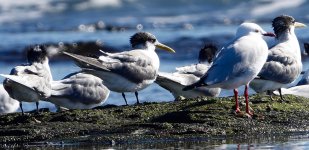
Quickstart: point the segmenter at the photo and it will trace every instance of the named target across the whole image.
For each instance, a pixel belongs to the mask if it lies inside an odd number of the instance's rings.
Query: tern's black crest
[[[146,43],[146,41],[153,43],[157,42],[156,41],[156,37],[150,33],[146,32],[139,32],[135,34],[130,38],[130,42],[132,47],[136,47],[136,46],[141,44],[145,45]]]
[[[288,30],[289,30],[290,26],[294,24],[295,23],[295,19],[291,16],[286,15],[282,15],[277,17],[272,21],[272,25],[275,33],[278,38],[280,35]]]
[[[31,46],[28,48],[27,55],[27,59],[29,63],[37,62],[42,63],[47,57],[47,52],[45,46],[39,45],[34,45],[36,46]]]
[[[214,44],[205,44],[205,46],[200,50],[198,59],[199,63],[203,62],[208,61],[208,63],[211,63],[218,49],[216,45]]]

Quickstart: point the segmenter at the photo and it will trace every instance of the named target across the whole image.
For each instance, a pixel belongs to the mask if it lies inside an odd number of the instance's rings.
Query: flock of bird
[[[291,83],[298,78],[302,71],[302,67],[300,47],[296,36],[294,32],[294,28],[305,27],[305,25],[296,21],[293,17],[286,15],[282,15],[275,18],[272,22],[274,33],[266,32],[258,25],[254,23],[242,23],[237,30],[234,39],[220,49],[212,45],[206,45],[200,52],[198,63],[187,66],[176,68],[176,72],[171,73],[163,72],[159,72],[160,61],[155,49],[157,48],[174,53],[175,50],[159,42],[153,34],[146,32],[138,32],[131,37],[130,42],[133,50],[116,53],[109,53],[101,51],[101,55],[97,56],[87,56],[66,52],[60,52],[72,58],[81,69],[81,71],[69,74],[61,80],[57,81],[53,80],[49,66],[49,60],[45,47],[41,46],[35,46],[29,49],[27,54],[28,64],[17,66],[13,69],[9,75],[0,74],[2,76],[6,78],[3,83],[3,87],[7,93],[1,92],[2,101],[0,108],[0,112],[11,112],[19,106],[23,114],[22,102],[36,102],[37,109],[40,100],[47,101],[53,103],[57,106],[72,109],[90,109],[102,105],[109,96],[110,91],[114,91],[122,94],[126,104],[128,104],[124,92],[134,92],[136,97],[137,105],[139,102],[138,91],[143,90],[154,82],[172,93],[174,97],[182,96],[186,98],[193,98],[199,96],[210,96],[215,97],[220,94],[221,89],[234,90],[235,102],[235,114],[241,113],[238,100],[238,92],[237,88],[244,85],[245,89],[246,114],[253,115],[249,106],[249,97],[248,90],[249,86],[257,92],[272,92],[278,89],[281,99],[283,94],[294,94],[309,97],[308,91],[302,95],[294,92],[300,90],[295,88],[307,89],[309,78],[309,71],[306,72],[303,78],[300,82],[301,85],[287,89],[282,88]],[[262,36],[269,36],[274,37],[275,41],[273,45],[268,46]],[[8,101],[12,98],[18,101]]]

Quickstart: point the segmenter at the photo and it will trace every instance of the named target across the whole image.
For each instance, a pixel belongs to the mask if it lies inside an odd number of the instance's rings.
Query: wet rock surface
[[[309,100],[305,98],[292,96],[285,96],[286,102],[280,102],[279,97],[272,101],[267,96],[255,95],[250,97],[251,106],[254,111],[254,115],[251,119],[245,114],[235,115],[233,111],[234,101],[233,97],[225,98],[211,98],[207,97],[191,99],[185,99],[180,101],[156,103],[145,103],[133,106],[110,106],[98,107],[92,110],[72,110],[60,112],[48,112],[44,111],[39,114],[29,113],[24,116],[20,113],[16,113],[0,116],[0,145],[39,143],[44,144],[49,142],[58,143],[88,143],[108,145],[127,143],[138,143],[174,140],[179,141],[191,139],[200,140],[223,139],[245,139],[262,136],[277,136],[299,134],[305,134],[309,129]],[[244,105],[240,109],[242,110],[246,109]]]

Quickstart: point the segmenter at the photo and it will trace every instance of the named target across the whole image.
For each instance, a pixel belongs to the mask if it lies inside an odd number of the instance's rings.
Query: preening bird
[[[38,111],[39,100],[47,98],[51,95],[51,87],[50,83],[52,80],[49,64],[49,59],[48,59],[46,50],[44,46],[36,45],[38,46],[30,47],[27,52],[27,56],[28,64],[24,65],[18,66],[12,69],[10,75],[0,74],[2,76],[6,78],[3,83],[5,89],[11,97],[19,101],[22,114],[24,114],[22,106],[22,101],[29,102],[36,102],[36,107]]]
[[[212,44],[207,44],[199,51],[198,63],[187,66],[179,67],[175,69],[178,71],[171,73],[163,72],[159,72],[157,78],[155,82],[160,86],[169,91],[172,93],[175,99],[180,96],[182,96],[186,98],[194,98],[200,96],[208,96],[215,97],[219,95],[221,90],[220,88],[216,88],[198,87],[194,89],[186,91],[181,90],[186,86],[192,84],[198,81],[205,73],[209,69],[210,65],[203,62],[208,61],[208,63],[211,63],[214,56],[217,50],[216,46]]]

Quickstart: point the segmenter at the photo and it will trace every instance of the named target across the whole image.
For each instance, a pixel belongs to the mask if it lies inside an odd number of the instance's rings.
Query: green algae
[[[132,143],[152,140],[169,139],[179,140],[191,138],[200,139],[212,139],[221,138],[225,139],[239,137],[244,137],[264,135],[271,135],[290,134],[303,132],[307,133],[309,122],[307,119],[309,116],[309,99],[289,95],[285,97],[286,101],[282,102],[276,96],[274,100],[270,100],[268,96],[258,95],[254,95],[250,97],[251,108],[255,112],[251,119],[246,115],[234,115],[234,101],[232,97],[220,98],[201,97],[193,99],[186,99],[173,102],[151,103],[147,103],[131,106],[121,106],[117,107],[113,106],[100,107],[92,110],[72,110],[61,112],[45,112],[38,114],[28,114],[22,117],[20,113],[16,113],[0,116],[0,143],[4,144],[15,143],[25,143],[51,141],[82,142],[106,144],[117,143]],[[245,105],[241,105],[241,111],[245,109]],[[245,100],[241,96],[240,101]]]

